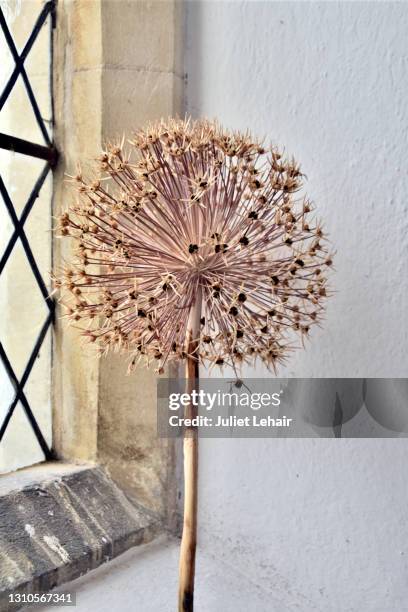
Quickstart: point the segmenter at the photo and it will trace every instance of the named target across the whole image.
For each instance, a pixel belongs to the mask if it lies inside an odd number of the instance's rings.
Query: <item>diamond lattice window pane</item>
[[[32,191],[34,185],[44,169],[45,164],[44,160],[0,149],[0,170],[2,178],[18,218],[20,217]],[[44,185],[40,190],[39,198],[46,197],[50,202],[51,192],[51,178],[49,178],[47,187]],[[4,209],[8,219],[9,215],[3,203],[4,202],[0,202],[0,208]],[[33,213],[37,205],[38,199],[33,209]],[[2,231],[0,224],[0,235]],[[44,194],[41,192],[45,188]]]
[[[2,5],[3,10],[7,24],[13,38],[14,43],[17,48],[18,53],[21,53],[33,29],[38,16],[47,0],[6,0]]]
[[[52,177],[48,164],[43,160],[0,149],[0,172],[7,194],[2,194],[16,218],[24,221],[24,235],[20,238],[4,202],[0,200],[0,260],[6,262],[0,274],[0,341],[15,375],[20,382],[25,371],[29,373],[24,389],[27,405],[22,398],[11,415],[10,408],[15,396],[15,390],[4,365],[0,360],[0,427],[4,425],[0,442],[0,472],[6,472],[44,460],[50,453],[46,446],[51,447],[52,438],[50,389],[51,371],[51,336],[48,330],[50,311],[45,299],[50,289],[49,274],[51,267],[51,217]],[[39,30],[24,62],[28,83],[24,81],[24,74],[19,74],[0,112],[0,132],[20,140],[46,145],[51,137],[52,109],[50,90],[51,43],[49,10],[52,4],[43,0],[9,0],[1,4],[16,51],[8,49],[6,34],[0,28],[0,96],[16,67],[13,53],[21,54],[41,13],[48,16]],[[8,259],[4,257],[4,250],[11,246]],[[29,249],[24,248],[23,239],[28,241]],[[37,108],[41,117],[38,121],[35,114]],[[36,279],[35,269],[42,278]]]
[[[48,314],[48,309],[28,263],[25,253],[20,241],[18,241],[0,277],[0,311],[2,315],[0,319],[0,338],[16,376],[20,379],[23,373],[35,343]]]
[[[40,28],[24,63],[24,67],[40,113],[46,129],[49,134],[51,130],[51,117],[52,111],[50,91],[51,79],[50,69],[51,65],[49,49],[50,35],[50,24],[48,18]],[[5,103],[0,116],[0,131],[33,142],[44,143],[44,137],[38,125],[22,76],[19,75]],[[6,12],[6,22],[18,54],[22,52],[30,36],[37,17],[44,2],[39,0],[31,0],[20,5],[19,9]],[[13,55],[9,48],[4,33],[0,32],[0,92],[2,91],[16,67]],[[34,10],[38,5],[38,13]],[[20,121],[23,116],[25,121]]]
[[[0,28],[0,55],[1,59],[0,66],[0,92],[1,94],[12,73],[14,69],[15,65],[14,59],[12,54],[9,48],[4,34]],[[6,21],[8,21],[7,18],[6,16]]]
[[[49,51],[49,47],[50,25],[48,19],[40,30],[32,48],[24,64],[26,72],[47,130],[50,132],[51,125],[50,124],[52,110],[51,105],[51,96],[49,95],[50,79],[50,71],[51,65]]]
[[[13,232],[14,227],[9,214],[0,196],[0,260]],[[5,174],[5,170],[7,170],[9,162],[10,152],[0,149],[0,165],[1,175],[4,182],[6,178]]]
[[[4,366],[0,359],[0,429],[9,410],[9,407],[15,396],[15,392],[13,387],[10,381]]]
[[[0,473],[4,473],[12,471],[28,465],[32,465],[44,461],[45,458],[34,432],[20,402],[16,406],[0,445]]]
[[[52,266],[51,259],[51,208],[52,186],[52,174],[50,171],[44,182],[38,197],[28,217],[24,227],[25,232],[44,282],[49,290],[51,290],[50,275],[50,271]]]
[[[51,447],[52,439],[51,389],[51,382],[49,374],[51,366],[51,334],[48,333],[35,360],[30,376],[24,388],[24,391],[37,423],[49,447]]]
[[[0,132],[22,139],[32,142],[45,145],[45,140],[38,124],[25,87],[21,76],[19,76],[0,113]]]

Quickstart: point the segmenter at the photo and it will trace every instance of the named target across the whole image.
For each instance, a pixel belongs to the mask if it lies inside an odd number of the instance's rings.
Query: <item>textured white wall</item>
[[[330,300],[324,331],[314,331],[307,351],[299,353],[282,375],[299,376],[405,376],[407,371],[407,327],[408,181],[406,160],[408,127],[407,3],[310,3],[234,2],[188,2],[187,91],[187,110],[194,115],[216,116],[227,126],[242,128],[250,126],[257,135],[266,136],[298,159],[308,177],[307,192],[315,202],[337,250],[335,284],[337,295]]]
[[[408,3],[360,2],[187,2],[186,108],[194,116],[218,117],[226,126],[251,129],[283,146],[300,161],[308,177],[307,192],[315,201],[336,248],[335,296],[330,301],[324,329],[314,331],[307,350],[294,356],[280,376],[319,377],[403,377],[407,375],[408,215],[407,131],[408,125]],[[224,558],[231,567],[250,576],[264,594],[265,610],[397,612],[407,609],[408,529],[406,514],[408,495],[404,474],[408,456],[407,440],[202,440],[200,454],[201,546]],[[255,610],[242,594],[242,610]]]

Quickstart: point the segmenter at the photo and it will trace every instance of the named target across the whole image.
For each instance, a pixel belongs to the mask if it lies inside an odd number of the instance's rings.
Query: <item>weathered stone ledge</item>
[[[0,477],[0,612],[18,608],[9,604],[9,593],[36,593],[47,592],[56,586],[78,577],[136,545],[150,541],[160,530],[160,522],[144,509],[136,507],[113,482],[100,466],[69,466],[65,464],[44,464],[19,473]]]

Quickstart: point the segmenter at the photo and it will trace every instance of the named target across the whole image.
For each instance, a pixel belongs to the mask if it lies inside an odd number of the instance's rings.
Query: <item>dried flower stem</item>
[[[183,451],[184,459],[184,509],[182,538],[180,552],[179,575],[179,602],[178,606],[179,612],[193,612],[194,594],[195,560],[197,535],[198,481],[198,430],[196,426],[184,427]],[[198,290],[194,306],[191,310],[190,318],[188,327],[189,343],[188,351],[189,355],[186,365],[186,392],[191,396],[193,389],[198,391],[199,383],[199,361],[196,355],[198,344],[194,338],[198,337],[200,328],[201,306],[201,290]],[[197,415],[197,407],[190,402],[185,409],[185,418],[194,419]]]

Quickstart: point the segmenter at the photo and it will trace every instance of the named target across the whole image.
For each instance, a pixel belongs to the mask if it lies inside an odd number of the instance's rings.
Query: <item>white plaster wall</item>
[[[315,331],[306,351],[297,353],[280,375],[304,377],[403,377],[407,375],[408,203],[407,140],[408,114],[408,3],[362,2],[187,2],[186,70],[188,74],[186,110],[195,116],[217,116],[227,127],[250,128],[257,134],[271,139],[299,159],[308,178],[307,191],[314,200],[337,250],[334,282],[337,293],[329,302],[325,328]],[[408,455],[406,439],[339,440],[202,440],[200,454],[200,545],[202,550],[214,552],[235,570],[250,577],[264,595],[263,612],[293,610],[388,612],[407,610],[408,532],[408,490],[404,473]],[[255,610],[243,588],[242,610]],[[266,374],[260,369],[245,374]]]

